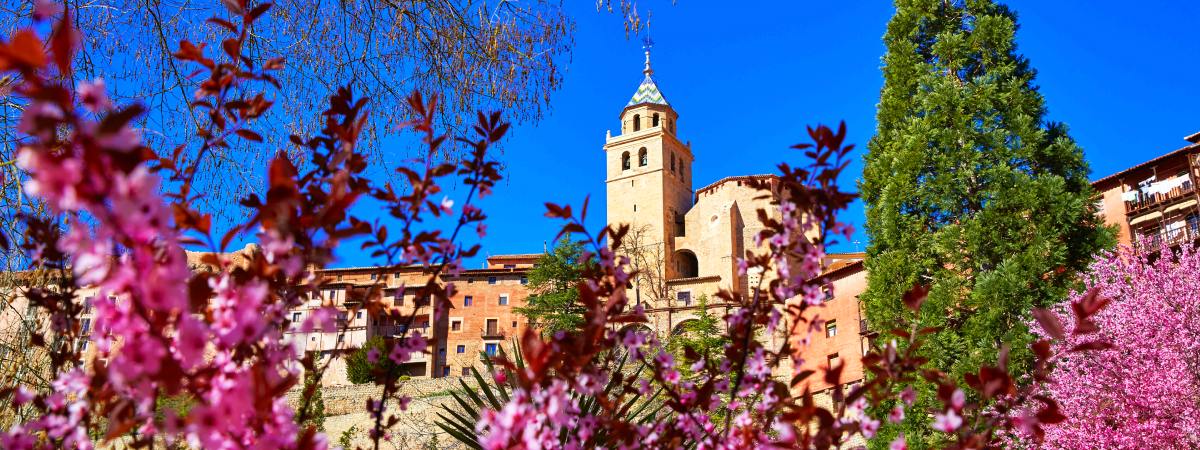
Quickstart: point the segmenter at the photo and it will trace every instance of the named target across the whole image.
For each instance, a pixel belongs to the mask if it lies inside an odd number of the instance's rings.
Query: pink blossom
[[[934,429],[947,433],[952,433],[962,425],[963,420],[952,408],[943,413],[934,414]]]
[[[103,79],[98,78],[92,82],[82,82],[77,92],[81,102],[89,111],[98,112],[106,110],[111,107],[111,103],[107,95]]]
[[[865,438],[872,438],[877,432],[880,426],[880,422],[869,417],[864,417],[860,422],[860,430]]]
[[[52,16],[61,12],[61,3],[50,0],[35,0],[32,17],[36,20],[41,21],[50,19]]]
[[[209,335],[207,327],[200,321],[186,314],[180,319],[173,349],[179,360],[181,365],[185,370],[195,367],[203,362],[203,355]]]
[[[964,405],[965,401],[965,393],[960,389],[955,389],[951,396],[951,407],[957,411],[961,411]]]
[[[105,134],[98,136],[97,141],[100,146],[112,150],[120,152],[128,152],[139,148],[141,144],[141,139],[140,132],[126,126],[118,129],[114,132]]]
[[[905,414],[904,407],[901,405],[897,405],[889,412],[888,419],[889,423],[898,423],[904,420]]]
[[[905,437],[902,435],[893,440],[889,445],[889,450],[906,450],[908,449]]]
[[[911,406],[915,402],[916,398],[916,393],[912,386],[907,386],[900,394],[900,399],[907,405]]]

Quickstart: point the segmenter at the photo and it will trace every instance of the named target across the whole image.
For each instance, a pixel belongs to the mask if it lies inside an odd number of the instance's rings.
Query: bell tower
[[[645,244],[655,246],[661,253],[664,266],[661,273],[674,278],[673,238],[684,233],[684,216],[692,205],[692,168],[693,157],[690,147],[677,138],[678,115],[665,98],[654,80],[650,60],[650,41],[646,40],[646,56],[643,80],[620,114],[621,127],[619,136],[607,135],[604,147],[606,162],[607,220],[610,225],[629,224],[631,233],[643,230]]]

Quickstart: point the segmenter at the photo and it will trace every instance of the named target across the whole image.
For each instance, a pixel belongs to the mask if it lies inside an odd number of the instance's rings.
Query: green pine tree
[[[584,309],[580,303],[577,287],[585,271],[587,262],[582,259],[582,245],[564,238],[557,243],[553,250],[540,258],[528,275],[528,283],[531,294],[527,301],[527,306],[514,308],[516,312],[527,318],[531,326],[548,336],[558,331],[572,332],[582,327]]]
[[[1004,344],[1012,347],[1011,371],[1029,370],[1031,336],[1026,326],[1031,308],[1063,301],[1076,276],[1095,252],[1112,244],[1111,232],[1098,223],[1084,155],[1062,124],[1046,122],[1044,101],[1034,83],[1035,72],[1015,48],[1016,14],[990,0],[895,0],[896,11],[885,36],[884,83],[878,108],[876,136],[870,141],[861,186],[870,240],[866,265],[871,276],[863,298],[868,318],[876,329],[888,330],[914,314],[902,305],[902,294],[918,282],[932,288],[917,318],[923,326],[944,327],[922,348],[931,365],[959,377],[995,360]],[[915,450],[939,445],[938,435],[930,431],[924,414],[911,413],[903,425],[886,427],[871,446],[882,449],[902,430]],[[931,385],[917,385],[922,409],[937,405]]]

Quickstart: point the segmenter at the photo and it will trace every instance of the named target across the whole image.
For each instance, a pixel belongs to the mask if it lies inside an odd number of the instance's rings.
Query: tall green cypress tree
[[[866,206],[869,283],[863,299],[869,320],[876,329],[887,330],[914,315],[902,305],[902,294],[918,282],[932,288],[917,318],[923,326],[943,327],[922,348],[931,365],[959,377],[995,360],[1004,344],[1012,347],[1011,371],[1029,370],[1031,336],[1026,326],[1031,308],[1061,301],[1094,252],[1112,243],[1111,233],[1096,218],[1084,155],[1062,124],[1045,122],[1045,103],[1033,82],[1036,73],[1015,47],[1016,16],[1011,10],[990,0],[895,0],[896,12],[885,33],[884,84],[877,113],[878,129],[868,148],[861,189]],[[904,424],[886,427],[871,446],[881,449],[902,430],[915,450],[938,444],[939,435],[928,430],[928,416],[913,412]],[[917,386],[921,409],[938,405],[932,385]]]

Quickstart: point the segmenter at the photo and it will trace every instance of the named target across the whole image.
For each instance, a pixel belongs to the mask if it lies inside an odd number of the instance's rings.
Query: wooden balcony
[[[1126,215],[1130,216],[1150,211],[1157,208],[1168,206],[1179,201],[1191,198],[1196,198],[1195,191],[1195,186],[1189,179],[1180,186],[1166,193],[1143,195],[1137,200],[1125,202]]]

